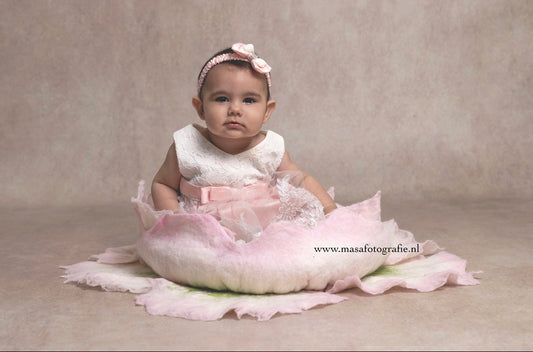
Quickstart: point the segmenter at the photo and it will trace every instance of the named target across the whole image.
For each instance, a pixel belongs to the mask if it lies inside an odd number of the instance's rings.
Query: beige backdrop
[[[141,178],[150,181],[163,159],[173,131],[198,120],[191,105],[199,68],[211,54],[238,41],[253,44],[272,67],[273,95],[279,105],[267,127],[283,135],[293,160],[327,187],[334,184],[339,202],[353,202],[373,195],[378,189],[389,199],[480,200],[490,198],[533,198],[533,1],[249,1],[0,1],[0,179],[1,185],[0,204],[21,207],[32,206],[129,202]]]

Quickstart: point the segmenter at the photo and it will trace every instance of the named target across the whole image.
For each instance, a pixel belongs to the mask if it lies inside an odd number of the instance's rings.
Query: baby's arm
[[[174,142],[168,150],[166,157],[162,165],[152,181],[151,192],[155,209],[160,210],[166,209],[175,212],[179,212],[179,204],[177,194],[181,177],[177,161],[177,157]]]
[[[324,213],[327,214],[337,208],[335,202],[323,187],[316,179],[302,171],[290,158],[286,151],[278,168],[278,171],[285,171],[292,170],[299,171],[303,174],[304,178],[304,188],[313,194],[319,199],[322,204],[324,208]]]

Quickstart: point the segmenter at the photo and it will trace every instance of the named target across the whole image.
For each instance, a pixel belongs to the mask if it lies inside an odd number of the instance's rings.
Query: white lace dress
[[[266,131],[264,140],[251,149],[235,155],[226,153],[207,140],[195,125],[189,125],[173,133],[180,173],[190,182],[198,186],[221,186],[242,187],[259,182],[269,181],[281,162],[285,150],[283,137],[272,131]]]
[[[235,155],[226,153],[207,140],[197,127],[189,125],[173,133],[179,169],[183,178],[181,183],[179,200],[184,212],[212,214],[226,229],[228,234],[236,240],[248,242],[260,236],[263,230],[273,222],[286,221],[296,222],[310,228],[324,218],[322,205],[317,198],[301,186],[302,174],[295,172],[277,172],[285,151],[283,137],[272,131],[266,131],[264,139],[251,149]]]

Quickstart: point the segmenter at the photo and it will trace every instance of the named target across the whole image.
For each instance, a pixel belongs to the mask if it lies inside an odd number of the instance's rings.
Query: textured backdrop
[[[236,42],[254,43],[258,53],[272,65],[273,95],[279,105],[266,127],[284,135],[291,158],[326,187],[334,185],[339,202],[356,202],[381,190],[388,199],[480,200],[490,198],[533,198],[533,1],[246,1],[0,1],[0,204],[21,207],[32,206],[129,202],[141,178],[149,182],[159,167],[170,144],[173,131],[198,120],[191,105],[199,68],[213,53]]]

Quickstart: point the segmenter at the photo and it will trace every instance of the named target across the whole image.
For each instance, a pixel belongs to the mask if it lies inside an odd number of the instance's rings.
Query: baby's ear
[[[275,100],[270,100],[267,102],[265,115],[262,123],[266,123],[269,119],[273,111],[275,110],[276,104]]]
[[[198,96],[196,96],[192,98],[192,104],[201,120],[204,120],[204,117],[203,104],[201,100]]]

